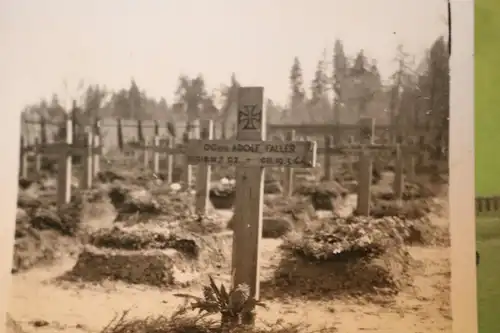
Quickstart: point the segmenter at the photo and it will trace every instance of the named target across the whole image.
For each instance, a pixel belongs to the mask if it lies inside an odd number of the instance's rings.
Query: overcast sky
[[[420,57],[436,37],[446,33],[446,0],[239,0],[26,0],[1,0],[0,6],[0,108],[2,112],[19,112],[24,105],[57,92],[69,101],[81,78],[86,84],[95,83],[104,84],[113,90],[128,86],[132,76],[149,95],[157,98],[163,96],[171,104],[179,74],[203,74],[210,89],[228,82],[232,71],[243,85],[264,85],[266,96],[282,103],[288,100],[288,77],[293,58],[298,55],[304,68],[306,85],[309,86],[316,65],[326,47],[329,59],[335,38],[343,40],[347,53],[353,55],[362,47],[368,57],[377,58],[382,76],[387,76],[395,67],[393,60],[397,45],[402,42],[408,52]],[[63,80],[68,81],[68,94],[64,90]]]

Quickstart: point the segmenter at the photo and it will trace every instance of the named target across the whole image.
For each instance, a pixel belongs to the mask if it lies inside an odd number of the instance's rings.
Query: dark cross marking
[[[262,121],[262,112],[258,112],[261,110],[257,110],[257,105],[244,105],[243,108],[238,111],[238,123],[242,125],[242,130],[254,130],[258,129]]]

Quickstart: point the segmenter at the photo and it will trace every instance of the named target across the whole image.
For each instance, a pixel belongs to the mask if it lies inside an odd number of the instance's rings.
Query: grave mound
[[[236,188],[234,182],[223,183],[221,182],[213,182],[210,189],[209,193],[209,197],[211,202],[216,209],[229,209],[233,207],[235,200]],[[264,186],[264,194],[278,194],[282,193],[282,187],[279,180],[276,180],[270,177],[265,179]]]
[[[233,207],[235,199],[235,185],[231,183],[224,183],[218,182],[212,184],[209,193],[209,197],[211,202],[215,209],[229,209]]]
[[[354,181],[358,179],[357,172],[359,169],[359,161],[356,161],[348,166],[345,162],[335,176],[335,180],[341,184],[343,184],[346,182],[350,182]],[[380,169],[375,165],[373,165],[372,172],[372,185],[376,184],[380,181],[382,177],[382,173]]]
[[[370,215],[376,218],[391,217],[397,217],[408,220],[413,220],[422,218],[426,216],[431,212],[431,208],[429,206],[426,201],[407,201],[399,202],[392,200],[382,200],[378,199],[372,201],[372,206],[370,210]]]
[[[121,184],[111,187],[109,195],[112,204],[117,212],[116,222],[128,222],[132,223],[147,222],[150,220],[163,220],[167,222],[172,221],[181,221],[193,218],[194,196],[190,192],[184,191],[170,191],[161,195],[155,194],[143,187],[137,186],[129,186]]]
[[[60,208],[57,208],[55,196],[38,190],[30,189],[26,191],[20,191],[18,195],[18,206],[16,220],[13,261],[13,272],[23,271],[37,265],[50,264],[64,253],[69,253],[77,249],[77,239],[82,233],[82,222],[88,214],[91,208],[95,210],[104,199],[97,194],[90,191],[82,191],[73,196],[71,203],[64,205]]]
[[[174,249],[133,251],[99,248],[90,246],[86,246],[79,256],[75,265],[66,277],[91,282],[100,282],[106,280],[118,280],[133,284],[142,284],[160,287],[165,287],[173,285],[185,285],[192,281],[194,273],[188,260],[182,256],[182,254]]]
[[[275,198],[266,197],[264,199],[263,220],[262,237],[267,238],[279,238],[294,230],[302,230],[311,222],[309,221],[316,219],[316,212],[309,201],[301,197],[283,198],[285,197],[273,197]],[[234,230],[234,214],[227,225],[227,228]]]
[[[294,230],[294,224],[289,217],[285,216],[263,216],[262,223],[262,238],[279,238]],[[235,219],[234,214],[227,225],[228,229],[234,230]]]
[[[40,230],[34,227],[31,223],[32,216],[24,209],[17,208],[16,223],[14,243],[14,250],[12,262],[12,273],[24,271],[38,265],[50,264],[64,253],[68,254],[76,248],[74,239],[68,237],[64,237],[59,231],[51,229]]]
[[[186,285],[194,281],[201,273],[210,268],[228,268],[229,263],[232,235],[228,232],[217,234],[201,236],[183,231],[172,231],[161,228],[152,229],[139,225],[131,227],[120,227],[116,226],[110,229],[102,229],[97,231],[89,236],[89,244],[80,255],[75,266],[64,278],[71,280],[80,280],[87,281],[120,280],[128,283],[152,285],[159,287],[165,287],[173,285]]]
[[[298,185],[294,192],[297,195],[309,197],[315,210],[324,210],[333,211],[339,202],[345,198],[349,192],[341,185],[335,181],[328,181],[330,182],[312,183],[303,183]]]
[[[282,259],[272,280],[263,282],[260,293],[266,298],[279,297],[283,295],[316,299],[344,296],[362,296],[369,297],[377,295],[390,296],[397,294],[410,280],[409,271],[411,259],[406,249],[397,221],[389,219],[379,219],[352,217],[345,219],[337,218],[299,233],[292,233],[287,236],[282,246],[283,254]]]
[[[104,171],[100,171],[96,176],[96,181],[103,183],[112,183],[116,181],[124,181],[126,180],[126,176],[116,172],[108,170]]]
[[[420,183],[416,182],[405,182],[403,191],[402,195],[402,199],[406,201],[408,200],[425,199],[431,198],[437,195],[425,184]],[[377,199],[388,200],[395,200],[395,194],[393,189],[386,186],[381,187],[374,187],[373,192],[373,197]]]
[[[283,190],[279,180],[270,179],[266,179],[264,183],[264,194],[278,194],[282,193]]]

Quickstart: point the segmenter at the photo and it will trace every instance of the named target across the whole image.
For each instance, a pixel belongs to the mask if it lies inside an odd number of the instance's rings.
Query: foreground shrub
[[[242,284],[230,289],[228,292],[222,283],[219,288],[215,283],[212,277],[209,275],[209,285],[203,286],[203,298],[185,294],[175,294],[175,296],[195,300],[190,304],[190,309],[199,311],[199,313],[216,314],[220,314],[221,330],[224,332],[231,332],[235,328],[244,324],[253,323],[255,319],[255,310],[256,306],[266,307],[265,304],[256,300],[250,296],[250,289],[248,285]]]

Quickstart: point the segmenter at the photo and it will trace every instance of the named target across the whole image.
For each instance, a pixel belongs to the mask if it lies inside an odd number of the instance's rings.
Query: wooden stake
[[[42,161],[43,155],[38,152],[38,148],[40,144],[40,141],[37,136],[37,138],[35,138],[35,147],[34,151],[35,165],[35,170],[36,174],[39,174],[41,172],[42,168]]]
[[[153,151],[153,171],[155,174],[159,173],[160,169],[159,164],[160,158],[160,154],[158,151],[160,140],[159,136],[155,136],[153,137],[153,141],[152,143],[154,148]]]
[[[315,166],[316,158],[316,143],[301,141],[266,141],[266,115],[263,109],[263,87],[244,87],[238,89],[238,99],[237,130],[236,140],[190,140],[186,147],[187,163],[192,164],[206,164],[217,165],[228,164],[236,166],[236,199],[234,213],[234,225],[232,267],[233,286],[244,284],[250,287],[250,296],[255,299],[259,299],[259,270],[260,242],[262,231],[262,224],[264,177],[264,167],[288,167],[310,168]],[[253,324],[255,319],[255,313],[248,313],[242,321],[246,324]]]
[[[403,155],[401,149],[400,144],[397,144],[396,149],[395,171],[393,185],[393,190],[395,197],[397,201],[401,202],[403,194],[404,188],[404,162]]]
[[[182,176],[182,182],[187,190],[188,189],[189,189],[192,183],[192,166],[188,163],[187,159],[187,155],[183,157],[183,164],[184,170]],[[188,131],[183,134],[183,144],[186,145],[188,144],[190,135]]]
[[[58,170],[57,193],[57,203],[59,207],[60,207],[70,202],[71,198],[71,191],[72,169],[72,159],[71,152],[66,148],[59,156]],[[66,122],[66,134],[64,142],[68,147],[72,145],[72,139],[73,135],[72,130],[73,127],[70,115],[67,115]]]
[[[284,184],[284,196],[287,197],[291,197],[293,194],[293,187],[294,173],[292,168],[284,168],[285,173]],[[286,141],[294,141],[295,139],[295,130],[291,130],[291,131],[287,133]]]
[[[22,178],[27,178],[28,176],[28,157],[27,144],[23,135],[21,135],[20,150],[20,158],[19,173],[19,177]]]
[[[170,184],[173,182],[174,160],[174,155],[170,153],[167,152],[166,158],[167,176],[167,183]],[[175,140],[173,136],[169,137],[167,143],[168,149],[173,149],[175,144]]]
[[[209,197],[211,174],[211,166],[208,164],[199,164],[196,179],[196,194],[195,205],[196,213],[200,215],[206,215],[209,204]],[[212,120],[208,120],[201,122],[201,140],[213,140],[213,132],[214,128]]]
[[[325,181],[331,181],[333,178],[331,163],[331,158],[330,149],[332,146],[332,138],[330,135],[326,135],[324,139],[325,143],[325,147],[324,162],[324,177]]]
[[[93,177],[95,177],[99,174],[100,170],[100,154],[98,153],[93,152],[92,157],[92,173]],[[95,149],[99,148],[100,144],[100,136],[96,134],[97,135],[93,135],[93,145],[94,149]]]
[[[148,140],[148,138],[143,138],[143,140],[139,142],[141,142],[142,149],[141,149],[143,153],[142,158],[143,156],[143,166],[146,171],[149,167],[149,155],[148,144],[149,144],[151,140]]]
[[[359,186],[357,202],[357,213],[368,217],[370,213],[371,195],[372,171],[372,158],[370,152],[366,149],[362,149],[359,159]],[[374,128],[375,122],[373,118],[360,118],[360,144],[373,144]]]
[[[93,137],[92,133],[88,132],[89,133],[85,133],[84,142],[85,151],[82,157],[82,165],[83,169],[81,174],[80,187],[82,189],[89,189],[92,187],[93,153],[93,143],[92,137]],[[68,153],[71,154],[71,152]]]

